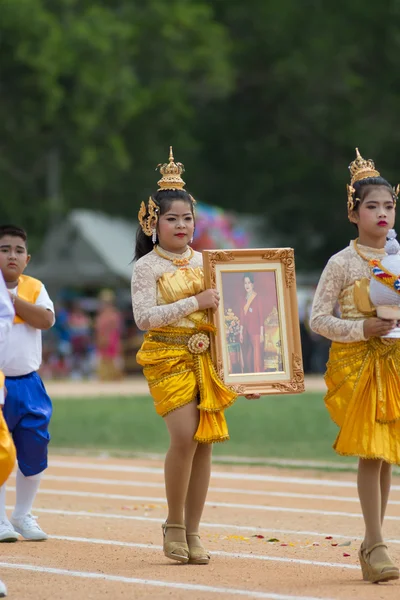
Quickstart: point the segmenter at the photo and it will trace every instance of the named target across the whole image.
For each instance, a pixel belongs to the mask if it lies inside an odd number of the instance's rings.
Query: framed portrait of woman
[[[222,250],[203,250],[204,273],[207,287],[216,288],[220,294],[220,304],[218,310],[210,315],[218,334],[212,338],[211,351],[214,364],[222,380],[242,395],[256,393],[263,394],[296,394],[304,391],[304,384],[296,287],[294,252],[290,247],[269,249]]]

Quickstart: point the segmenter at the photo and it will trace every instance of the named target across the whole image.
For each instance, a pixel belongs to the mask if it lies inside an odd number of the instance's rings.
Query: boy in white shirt
[[[25,230],[12,225],[0,226],[0,269],[4,277],[15,311],[15,319],[5,347],[0,349],[0,363],[6,378],[7,394],[3,411],[6,422],[13,438],[17,454],[18,468],[16,480],[16,504],[10,522],[7,518],[5,507],[5,484],[0,489],[0,541],[16,541],[20,533],[25,539],[38,541],[47,539],[47,535],[39,526],[30,512],[39,486],[42,473],[47,467],[47,447],[50,439],[48,427],[52,411],[51,401],[37,372],[42,360],[42,349],[41,330],[49,329],[55,322],[54,307],[43,284],[39,280],[22,275],[30,259],[26,246],[27,236]]]

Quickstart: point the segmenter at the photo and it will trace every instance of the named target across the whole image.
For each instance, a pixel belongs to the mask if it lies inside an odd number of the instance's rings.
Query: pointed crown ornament
[[[157,182],[159,186],[158,191],[167,190],[184,190],[185,183],[181,177],[185,169],[183,164],[179,162],[175,163],[172,148],[170,145],[169,163],[160,163],[157,167],[163,177]],[[146,236],[152,236],[155,243],[156,237],[155,233],[159,215],[159,206],[150,196],[147,205],[142,201],[138,215],[138,219],[142,229]],[[195,205],[197,201],[189,194],[191,202]]]
[[[347,204],[349,213],[353,211],[359,199],[354,197],[355,192],[354,183],[370,177],[375,178],[380,176],[380,172],[376,170],[374,162],[372,159],[364,159],[360,154],[358,148],[356,148],[356,158],[349,166],[351,177],[350,185],[347,185],[347,190],[348,202]],[[400,185],[397,185],[396,189],[391,188],[395,207],[400,190]]]
[[[347,204],[349,213],[353,211],[356,205],[358,199],[354,198],[355,190],[353,184],[363,179],[371,177],[379,177],[380,173],[375,168],[374,160],[368,159],[364,159],[360,154],[358,148],[356,148],[356,159],[350,163],[349,168],[351,179],[350,185],[347,185],[347,190],[348,202]]]
[[[175,190],[179,189],[183,190],[185,186],[185,183],[181,177],[181,175],[184,171],[184,165],[179,162],[175,163],[172,148],[170,145],[169,163],[159,164],[157,167],[160,171],[162,178],[157,182],[159,186],[158,191],[163,190]]]
[[[380,173],[375,169],[375,165],[372,159],[364,159],[360,154],[358,148],[356,148],[356,158],[349,166],[351,177],[351,185],[358,181],[371,177],[379,177]]]

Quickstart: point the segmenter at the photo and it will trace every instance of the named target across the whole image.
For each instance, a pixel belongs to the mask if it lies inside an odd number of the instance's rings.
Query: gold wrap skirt
[[[2,409],[0,407],[0,487],[6,482],[14,467],[16,459],[16,453],[12,437],[9,431],[3,415]]]
[[[341,428],[333,447],[338,454],[356,456],[367,458],[382,459],[389,463],[400,464],[400,340],[375,338],[369,340],[352,343],[332,343],[325,378],[328,390],[324,400],[332,420]]]
[[[177,328],[167,327],[151,330],[145,334],[144,341],[137,355],[137,361],[143,368],[143,372],[148,382],[157,413],[162,416],[191,402],[197,400],[200,415],[198,428],[194,437],[196,441],[204,443],[220,442],[229,439],[228,430],[223,411],[235,401],[237,394],[222,383],[215,370],[208,347],[209,341],[208,336],[193,328]]]

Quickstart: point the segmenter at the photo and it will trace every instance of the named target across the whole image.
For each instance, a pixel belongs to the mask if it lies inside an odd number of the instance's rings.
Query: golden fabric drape
[[[204,273],[201,267],[195,268],[179,269],[173,273],[165,273],[158,279],[157,284],[158,289],[163,299],[166,304],[172,303],[178,300],[197,295],[204,290]],[[198,310],[190,315],[190,320],[196,322],[203,321],[207,316],[207,311],[203,310]]]
[[[148,381],[150,392],[153,398],[157,413],[162,416],[197,399],[200,418],[199,425],[194,439],[203,443],[209,443],[223,441],[229,439],[227,425],[223,411],[235,401],[237,395],[221,382],[212,363],[209,349],[200,355],[191,353],[187,344],[189,340],[199,330],[188,328],[177,328],[167,327],[149,331],[145,336],[144,342],[137,356],[137,360],[144,368],[143,372]]]
[[[0,486],[6,482],[14,467],[16,459],[16,453],[12,437],[9,431],[3,415],[2,409],[0,407]]]
[[[400,464],[400,340],[379,338],[371,338],[370,340],[351,343],[332,342],[325,380],[328,390],[324,399],[332,420],[341,428],[333,447],[338,454],[358,456],[364,458],[378,458],[390,463]]]

